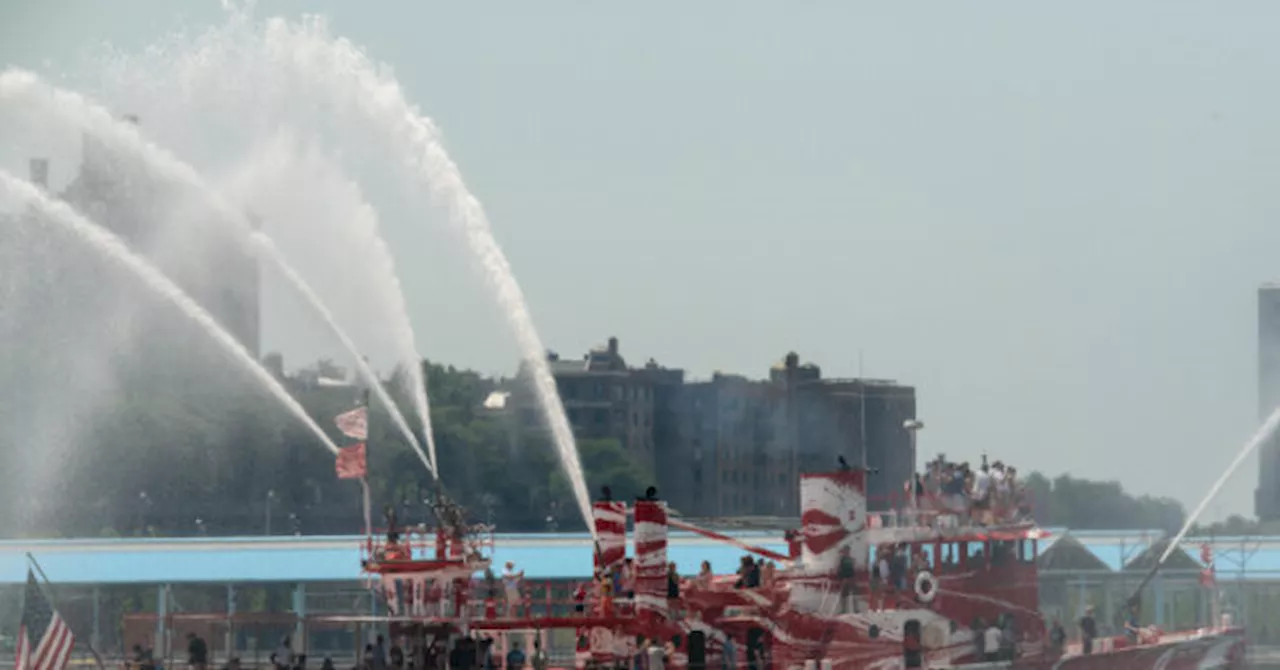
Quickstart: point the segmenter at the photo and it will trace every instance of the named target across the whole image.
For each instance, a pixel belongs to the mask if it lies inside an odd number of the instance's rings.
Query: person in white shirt
[[[991,478],[989,468],[984,462],[978,472],[974,474],[971,490],[972,506],[975,521],[982,521],[990,508],[991,498]]]
[[[523,570],[519,571],[515,570],[514,562],[506,561],[501,577],[505,593],[508,616],[515,616],[517,607],[521,600],[521,584],[524,574]]]
[[[294,661],[294,656],[289,636],[286,636],[282,638],[279,646],[273,655],[274,659],[273,663],[276,668],[287,669],[293,667]]]
[[[994,624],[992,624],[985,630],[983,640],[983,649],[985,662],[995,662],[999,659],[999,655],[1001,642],[1001,629]]]
[[[974,476],[972,491],[974,499],[984,498],[989,494],[992,478],[987,465],[983,465],[980,469]]]

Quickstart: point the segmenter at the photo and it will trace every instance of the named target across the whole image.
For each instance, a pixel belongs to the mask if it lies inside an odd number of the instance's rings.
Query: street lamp
[[[917,506],[916,468],[917,450],[917,433],[924,428],[924,423],[918,419],[914,418],[908,418],[903,423],[903,428],[909,433],[910,439],[910,450],[911,476],[909,484],[910,494],[909,494],[911,505],[913,509]]]
[[[139,492],[138,496],[139,502],[139,516],[138,523],[140,532],[144,535],[148,534],[149,520],[149,513],[152,506],[152,500],[147,492],[144,490]]]
[[[481,506],[486,510],[486,524],[492,526],[494,518],[494,509],[499,501],[493,494],[487,492],[480,495],[480,500]]]
[[[271,536],[272,504],[277,497],[276,493],[272,488],[267,491],[265,502],[265,512],[264,535]]]

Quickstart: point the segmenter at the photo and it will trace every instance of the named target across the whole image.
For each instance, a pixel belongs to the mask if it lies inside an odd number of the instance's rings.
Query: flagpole
[[[365,409],[366,423],[365,447],[366,459],[365,475],[360,479],[362,487],[363,501],[363,508],[366,536],[372,538],[371,492],[368,482],[368,457],[372,433],[370,426],[372,412],[370,405],[371,390],[367,387],[363,390],[362,397]]]
[[[45,593],[45,596],[52,605],[55,601],[53,594],[54,588],[51,582],[34,556],[31,552],[25,552],[26,557],[40,578],[43,583],[42,589]],[[84,643],[94,657],[96,663],[99,670],[105,670],[105,665],[101,656],[94,646],[91,640],[84,640]],[[23,605],[25,608],[25,601]]]
[[[367,476],[359,478],[362,488],[362,498],[365,532],[367,538],[372,538],[373,533],[372,529],[371,510],[371,496]]]

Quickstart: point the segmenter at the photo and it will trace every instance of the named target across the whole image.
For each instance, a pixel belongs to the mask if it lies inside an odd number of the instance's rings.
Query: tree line
[[[11,486],[11,500],[0,513],[0,531],[10,536],[102,536],[293,533],[354,533],[362,526],[359,483],[336,479],[333,458],[312,435],[245,376],[234,372],[203,374],[195,385],[180,372],[153,371],[124,378],[108,411],[98,413],[53,478],[36,491]],[[442,481],[449,496],[462,502],[476,522],[491,522],[505,531],[583,530],[583,524],[551,446],[507,417],[482,407],[488,394],[505,388],[505,381],[439,363],[424,361]],[[1039,524],[1084,529],[1177,529],[1186,518],[1185,509],[1175,500],[1128,493],[1118,483],[1033,473],[1025,479]],[[369,479],[375,505],[397,505],[400,519],[412,522],[429,520],[428,501],[438,486],[376,402],[370,417]],[[608,482],[619,495],[638,493],[654,479],[613,440],[582,440],[578,447],[591,491]],[[313,379],[339,373],[330,362],[323,361],[286,380],[296,398],[339,444],[344,443],[331,418],[356,406],[357,390],[319,385]],[[409,407],[399,371],[387,383],[402,407]],[[1247,520],[1234,519],[1230,529],[1252,529]],[[10,458],[22,446],[10,444],[0,458]]]

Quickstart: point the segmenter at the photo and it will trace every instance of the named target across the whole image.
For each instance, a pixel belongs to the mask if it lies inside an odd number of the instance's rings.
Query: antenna
[[[867,451],[866,406],[866,387],[863,366],[863,353],[861,347],[858,351],[858,382],[860,403],[859,412],[859,439],[860,464],[864,473],[868,470]]]

